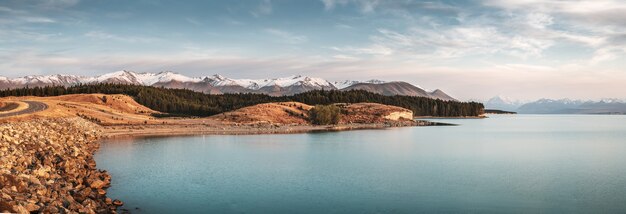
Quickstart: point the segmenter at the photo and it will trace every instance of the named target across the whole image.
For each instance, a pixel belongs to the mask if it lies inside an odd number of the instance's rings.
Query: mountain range
[[[331,82],[321,78],[308,77],[299,75],[281,78],[251,79],[237,79],[216,75],[200,77],[190,77],[169,71],[156,73],[142,73],[123,70],[92,77],[60,74],[52,75],[33,75],[15,78],[0,77],[0,89],[57,85],[68,86],[80,84],[89,84],[108,83],[141,85],[170,88],[185,89],[211,94],[238,93],[261,93],[276,96],[291,95],[314,90],[364,90],[385,95],[398,95],[417,96],[445,100],[456,100],[439,89],[430,92],[406,82],[394,81],[389,82],[378,80],[360,81],[350,80]]]
[[[589,100],[585,101],[581,100],[561,99],[541,99],[526,103],[508,98],[498,96],[487,100],[484,104],[486,109],[495,109],[509,111],[513,111],[522,114],[626,114],[626,101],[618,99],[604,99],[597,101],[593,101]]]

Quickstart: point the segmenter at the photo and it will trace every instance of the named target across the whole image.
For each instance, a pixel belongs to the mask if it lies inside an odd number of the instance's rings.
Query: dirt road
[[[28,104],[28,108],[25,109],[17,112],[5,113],[0,112],[0,118],[15,116],[25,114],[30,114],[45,110],[45,109],[49,108],[47,107],[49,106],[44,103],[35,101],[22,101]]]

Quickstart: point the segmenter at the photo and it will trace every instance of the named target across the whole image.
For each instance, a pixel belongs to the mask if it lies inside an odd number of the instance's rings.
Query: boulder
[[[98,179],[99,180],[94,180],[94,181],[90,183],[90,187],[93,188],[99,189],[104,188],[107,184],[107,183],[103,181]]]

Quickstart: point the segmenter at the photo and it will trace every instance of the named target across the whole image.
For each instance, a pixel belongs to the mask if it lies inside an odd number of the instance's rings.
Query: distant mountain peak
[[[516,111],[518,107],[519,107],[523,104],[521,101],[507,97],[502,95],[498,95],[489,99],[485,102],[482,104],[484,104],[486,109],[492,109],[508,111]]]
[[[218,74],[215,74],[210,77],[214,77],[214,79],[220,80],[224,80],[227,78],[223,76]]]

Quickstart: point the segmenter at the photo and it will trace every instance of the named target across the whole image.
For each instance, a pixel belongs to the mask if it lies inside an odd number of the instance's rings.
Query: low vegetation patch
[[[323,125],[338,124],[341,118],[341,108],[335,105],[316,105],[315,107],[311,109],[309,113],[309,117],[311,121],[311,123],[318,125]]]

